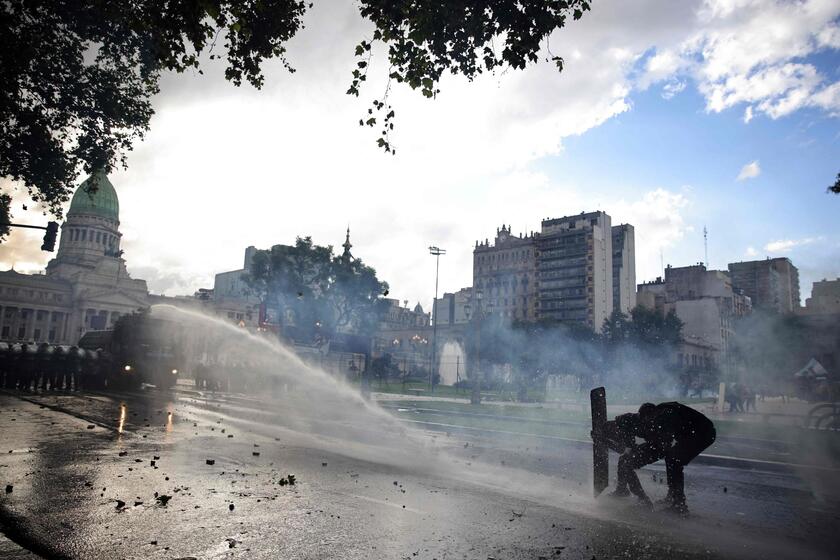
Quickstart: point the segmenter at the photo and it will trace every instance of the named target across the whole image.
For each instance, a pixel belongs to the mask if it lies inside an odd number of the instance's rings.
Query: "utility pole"
[[[706,226],[704,225],[703,233],[704,239],[704,257],[705,261],[704,261],[707,268],[709,268],[708,251],[708,232]]]
[[[431,394],[434,390],[434,375],[436,367],[436,334],[437,322],[436,301],[438,297],[439,263],[439,257],[446,254],[446,250],[435,246],[430,246],[429,249],[430,254],[436,257],[436,268],[435,291],[432,308],[432,317],[433,331],[432,344],[431,361],[429,371],[429,388]]]

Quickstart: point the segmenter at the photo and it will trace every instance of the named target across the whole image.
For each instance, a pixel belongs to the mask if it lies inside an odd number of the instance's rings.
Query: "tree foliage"
[[[10,209],[12,201],[11,196],[5,193],[0,193],[0,241],[1,243],[10,232],[10,227],[3,224],[9,224],[11,220],[11,216]]]
[[[199,69],[202,58],[226,60],[225,78],[237,86],[246,82],[259,89],[265,82],[262,67],[266,60],[279,59],[290,73],[295,70],[286,59],[286,44],[303,26],[303,18],[311,4],[297,0],[205,0],[178,2],[167,0],[4,0],[0,6],[0,30],[4,43],[0,53],[0,176],[21,182],[33,197],[59,216],[79,173],[125,165],[126,153],[147,133],[153,112],[151,99],[158,91],[162,72]],[[570,0],[465,2],[461,0],[358,0],[360,15],[374,25],[373,37],[361,41],[356,48],[357,61],[348,94],[359,95],[377,44],[384,45],[390,69],[384,96],[375,100],[361,124],[382,129],[376,144],[387,151],[394,152],[388,133],[393,127],[394,110],[387,101],[391,80],[403,83],[429,97],[436,95],[443,73],[460,74],[470,79],[482,72],[503,68],[520,69],[538,60],[538,52],[553,30],[563,27],[569,17],[578,20],[591,4],[586,0]],[[562,69],[562,58],[551,54],[551,60]]]
[[[310,340],[317,334],[328,339],[340,330],[369,335],[375,329],[386,304],[383,298],[388,289],[387,284],[376,277],[376,271],[356,258],[333,254],[333,247],[315,245],[310,237],[298,238],[294,246],[278,245],[268,250],[255,252],[246,282],[268,308],[277,314],[289,335],[293,332],[293,338]]]
[[[838,173],[835,183],[833,185],[829,186],[827,190],[835,194],[840,194],[840,173]]]

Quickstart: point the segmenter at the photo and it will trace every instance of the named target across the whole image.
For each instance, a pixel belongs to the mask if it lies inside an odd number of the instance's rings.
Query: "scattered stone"
[[[94,429],[95,427],[96,426],[92,424],[88,424],[90,425],[87,425],[87,429],[90,430]]]
[[[726,493],[728,492],[728,490],[726,486],[723,487],[723,492]]]
[[[295,475],[293,474],[289,474],[288,477],[288,481],[290,485],[295,485],[296,479]]]
[[[118,509],[119,510],[124,508],[126,504],[124,501],[117,499],[116,502],[116,509]]]
[[[154,467],[156,466],[156,462],[155,460],[151,460],[150,462],[150,466]]]
[[[233,503],[229,504],[229,511],[234,511],[235,507]]]
[[[126,451],[122,451],[117,454],[121,457],[127,456],[128,452]]]
[[[151,546],[152,545],[156,545],[155,546],[159,543],[158,542],[157,540],[154,540],[150,541]]]
[[[260,456],[260,452],[257,452],[255,451],[251,453],[253,454],[251,455],[256,456]]]
[[[13,485],[11,484],[7,484],[5,488],[5,493],[10,494],[8,493],[12,493],[13,489]]]
[[[158,495],[156,499],[161,506],[165,506],[168,504],[169,500],[171,500],[172,496],[166,495]]]
[[[207,465],[211,465],[211,466],[215,464],[215,460],[211,459],[207,459],[206,462]]]
[[[143,501],[135,501],[134,504],[135,507],[137,507],[141,505],[143,505]]]
[[[322,462],[322,467],[327,467],[328,465],[328,463],[326,462]]]
[[[153,460],[159,460],[160,458],[160,456],[153,456]]]

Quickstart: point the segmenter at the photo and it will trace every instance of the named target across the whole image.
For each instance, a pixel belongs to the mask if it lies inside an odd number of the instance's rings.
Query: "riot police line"
[[[102,350],[87,350],[76,346],[56,345],[45,343],[14,343],[0,342],[0,387],[8,390],[29,391],[44,391],[98,389],[108,387],[112,361],[110,355]]]

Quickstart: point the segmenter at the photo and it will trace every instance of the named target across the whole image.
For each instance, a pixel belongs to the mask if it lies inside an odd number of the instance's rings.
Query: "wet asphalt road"
[[[0,488],[12,484],[11,492],[0,493],[0,530],[45,558],[379,558],[468,559],[581,558],[833,558],[839,542],[840,504],[835,486],[837,471],[772,472],[694,465],[686,469],[691,516],[685,519],[644,511],[631,503],[589,498],[591,453],[583,448],[519,436],[497,437],[468,431],[422,432],[429,447],[410,447],[407,461],[367,453],[365,445],[323,438],[309,446],[298,421],[289,432],[289,412],[270,398],[201,394],[65,395],[25,395],[25,400],[0,392]],[[640,478],[656,498],[665,494],[662,465],[645,468]],[[0,558],[17,558],[20,552],[0,545]],[[365,429],[376,437],[375,419]],[[446,463],[428,458],[445,453]],[[293,472],[296,484],[284,484]]]

